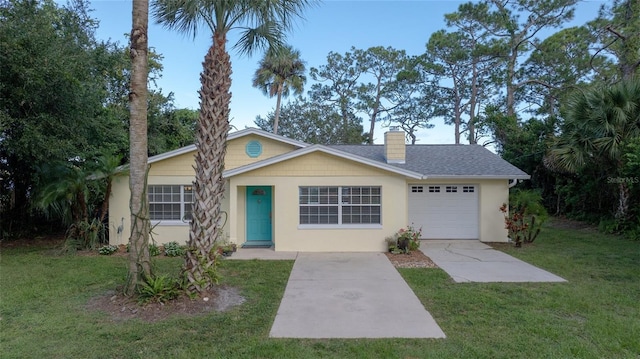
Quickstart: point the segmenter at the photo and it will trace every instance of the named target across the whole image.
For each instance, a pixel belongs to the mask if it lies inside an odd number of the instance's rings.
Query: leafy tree
[[[108,114],[103,106],[110,63],[108,59],[111,47],[107,44],[97,42],[94,35],[97,22],[88,16],[87,3],[82,1],[74,1],[61,8],[51,1],[11,0],[0,3],[0,136],[0,166],[4,169],[0,180],[3,193],[8,193],[2,206],[2,216],[3,228],[20,227],[29,231],[37,221],[28,210],[41,181],[38,170],[44,163],[92,158],[106,149],[114,150],[126,142],[123,124]],[[19,224],[15,226],[8,223],[14,221]]]
[[[407,61],[405,68],[398,73],[395,80],[390,84],[387,94],[389,101],[395,105],[389,109],[385,124],[388,126],[397,125],[405,132],[407,138],[411,144],[415,144],[417,140],[417,130],[433,128],[435,126],[429,123],[430,120],[436,117],[444,115],[444,111],[442,107],[433,100],[438,95],[438,86],[422,67],[421,60],[417,58],[413,58]]]
[[[278,134],[278,124],[280,113],[282,96],[287,97],[291,89],[296,96],[302,94],[305,82],[306,82],[304,62],[300,59],[300,52],[289,46],[285,46],[279,49],[270,48],[260,62],[253,79],[253,86],[262,89],[265,95],[270,97],[277,96],[277,100],[274,118],[273,129],[273,134]]]
[[[365,138],[360,120],[354,116],[350,118],[347,129],[343,127],[343,122],[339,113],[331,106],[326,104],[318,103],[299,98],[282,107],[281,118],[282,129],[280,134],[287,137],[308,143],[319,144],[362,144],[365,140]],[[269,113],[266,119],[259,116],[256,118],[255,123],[258,127],[266,131],[271,131],[274,121],[270,120],[276,115]]]
[[[222,233],[220,226],[221,220],[220,208],[224,192],[224,180],[222,176],[226,151],[226,142],[229,129],[229,115],[231,76],[231,63],[226,47],[228,33],[233,29],[239,28],[243,29],[236,47],[241,53],[248,54],[265,45],[275,48],[280,47],[285,31],[290,29],[293,20],[300,15],[309,2],[305,0],[276,0],[267,2],[248,0],[227,1],[209,0],[191,0],[187,1],[159,0],[153,4],[153,11],[158,21],[167,27],[183,33],[194,34],[201,25],[205,25],[211,32],[213,42],[205,57],[201,74],[200,107],[196,137],[196,180],[194,186],[195,200],[191,225],[189,243],[190,250],[186,254],[184,270],[188,284],[187,290],[192,293],[201,293],[212,287],[216,279],[215,266],[214,242],[219,239]]]
[[[574,12],[573,8],[578,0],[558,0],[542,1],[516,0],[512,1],[490,0],[490,3],[494,9],[476,13],[477,19],[495,36],[504,40],[505,44],[505,50],[502,54],[506,60],[505,84],[506,90],[506,101],[505,106],[507,116],[512,116],[516,114],[516,92],[522,88],[530,79],[526,78],[518,78],[518,68],[521,57],[528,50],[532,42],[543,29],[557,28],[567,21],[572,20]]]
[[[593,67],[600,69],[607,66],[609,60],[603,56],[593,57],[590,53],[590,46],[595,39],[586,27],[572,27],[557,32],[542,41],[536,40],[532,42],[533,50],[521,68],[519,78],[527,77],[531,79],[523,86],[525,100],[536,105],[534,113],[555,117],[559,116],[560,101],[573,89],[580,85],[592,81],[596,74]]]
[[[310,70],[310,76],[316,83],[312,85],[309,95],[311,101],[329,105],[336,109],[340,115],[343,128],[349,128],[351,120],[356,117],[357,110],[356,101],[359,83],[358,80],[364,71],[359,65],[355,56],[351,52],[347,52],[344,56],[334,52],[330,52],[327,56],[327,64],[323,65],[318,68],[312,67]],[[345,132],[341,142],[347,143],[350,135]]]
[[[116,171],[122,159],[109,155],[102,155],[92,160],[57,162],[43,165],[38,171],[43,182],[38,188],[32,205],[35,209],[40,210],[48,217],[61,221],[63,225],[67,226],[67,249],[71,250],[80,249],[95,249],[101,243],[106,240],[107,227],[103,224],[107,214],[109,200],[111,193],[111,180],[120,173]]]
[[[147,196],[148,150],[147,121],[147,96],[148,60],[148,21],[149,5],[148,0],[133,0],[132,27],[130,39],[131,73],[131,89],[129,97],[130,111],[129,131],[130,139],[130,147],[129,186],[131,193],[130,199],[131,233],[129,240],[129,256],[127,281],[124,291],[126,295],[134,295],[144,283],[145,278],[151,278],[151,271],[149,247],[149,237],[150,229],[149,208]]]
[[[440,30],[432,34],[427,45],[427,52],[424,57],[425,61],[425,66],[440,79],[438,86],[439,90],[436,94],[439,103],[446,112],[445,123],[452,123],[454,126],[454,134],[455,144],[459,144],[462,131],[463,119],[463,115],[467,106],[466,99],[469,99],[470,89],[467,85],[468,75],[470,73],[469,62],[469,53],[463,45],[463,34],[456,32],[451,33],[444,30]]]
[[[463,112],[467,114],[467,120],[462,122],[460,118],[454,119],[462,124],[467,134],[467,138],[470,144],[476,144],[479,136],[476,130],[479,119],[481,105],[499,93],[498,79],[501,78],[500,72],[504,70],[503,62],[500,55],[504,48],[504,43],[492,37],[490,32],[478,22],[475,16],[478,12],[485,12],[489,6],[485,3],[467,3],[459,6],[458,11],[445,15],[446,25],[456,29],[457,37],[459,41],[457,52],[463,52],[466,63],[459,66],[467,71],[466,76],[462,72],[461,77],[466,79],[454,85],[468,87],[464,93],[468,96],[465,100]]]
[[[613,74],[609,71],[599,69],[596,63],[593,65],[594,69],[598,69],[606,82],[615,82],[621,79],[628,79],[639,74],[640,64],[640,3],[635,0],[615,0],[608,5],[604,4],[601,9],[598,18],[591,22],[587,25],[597,39],[594,43],[598,49],[594,55],[594,58],[602,52],[614,58],[618,69],[618,74]]]
[[[576,93],[569,103],[566,111],[565,122],[561,128],[562,134],[549,153],[548,163],[552,168],[575,173],[587,167],[593,167],[597,169],[607,169],[610,178],[621,178],[625,164],[626,151],[640,136],[640,79],[633,78],[609,87],[600,86]],[[620,220],[627,219],[630,202],[630,191],[628,181],[617,181],[618,192],[616,218]]]
[[[370,78],[374,80],[366,83],[362,82],[357,89],[358,102],[355,107],[369,116],[370,126],[368,133],[368,144],[374,144],[374,132],[376,122],[380,121],[382,114],[388,113],[396,104],[389,102],[391,94],[390,91],[394,87],[394,83],[398,74],[403,68],[407,59],[406,54],[404,50],[397,50],[391,47],[385,48],[381,46],[376,46],[366,50],[352,49],[357,64],[362,71],[362,75],[361,79]]]
[[[195,143],[195,136],[198,114],[198,110],[182,109],[176,109],[173,104],[173,93],[166,97],[158,92],[149,92],[149,98],[148,119],[149,155],[156,155]]]

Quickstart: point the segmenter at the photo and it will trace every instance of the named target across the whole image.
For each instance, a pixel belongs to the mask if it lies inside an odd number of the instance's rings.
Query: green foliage
[[[394,254],[405,253],[407,254],[411,251],[419,250],[418,249],[420,245],[420,239],[422,235],[422,228],[417,229],[410,224],[406,229],[402,228],[393,235],[385,239],[387,243],[389,251]]]
[[[540,232],[544,223],[548,217],[547,211],[543,205],[541,196],[539,192],[532,190],[516,190],[510,194],[509,208],[507,212],[507,206],[505,203],[500,209],[505,218],[505,225],[509,232],[509,237],[514,243],[515,247],[521,247],[522,243],[532,243],[536,239]]]
[[[615,0],[603,5],[597,18],[586,25],[596,38],[592,47],[609,57],[615,60],[615,65],[604,69],[600,69],[598,75],[605,82],[612,83],[640,75],[640,2],[633,0]]]
[[[148,127],[149,125],[148,137],[149,155],[155,155],[193,144],[195,141],[195,132],[198,115],[198,110],[182,109],[175,109],[173,103],[174,100],[172,92],[166,97],[158,92],[150,91],[149,94]]]
[[[161,251],[159,247],[154,243],[153,243],[149,245],[149,255],[152,256],[156,256],[160,255]]]
[[[63,183],[54,184],[54,179],[69,184],[71,171],[78,186],[82,180],[81,174],[91,174],[95,164],[105,153],[118,159],[119,165],[126,161],[129,144],[128,138],[130,57],[128,47],[96,39],[97,21],[90,16],[89,3],[84,0],[72,1],[66,4],[47,0],[9,0],[0,5],[0,113],[0,225],[0,236],[30,235],[45,228],[63,230],[74,221],[72,211],[58,200],[52,201],[44,208],[36,202],[41,194],[57,186],[59,191]],[[152,139],[150,150],[164,152],[193,142],[194,116],[173,108],[173,96],[165,96],[159,91],[151,91],[149,102],[149,133]],[[104,187],[98,189],[97,182],[105,182],[105,177],[98,177],[86,190],[88,216],[105,217],[107,212],[98,206],[107,202],[99,194],[104,192]],[[150,83],[159,76],[162,69],[161,56],[150,51],[149,55]],[[70,173],[53,175],[47,172],[47,167],[51,170],[67,167],[65,171]],[[64,195],[79,198],[79,192],[73,192],[69,189]]]
[[[164,244],[164,252],[166,256],[172,257],[183,256],[185,253],[185,246],[181,246],[178,242],[173,241],[168,243]]]
[[[106,225],[95,218],[88,221],[81,221],[70,225],[66,233],[65,250],[70,251],[85,249],[95,250],[102,244],[106,243],[107,239],[106,237],[107,231]]]
[[[350,116],[345,128],[340,114],[330,106],[299,98],[282,107],[279,120],[279,127],[278,134],[307,143],[330,144],[362,144],[365,140],[361,120]],[[274,114],[269,112],[267,118],[257,117],[254,123],[260,128],[268,132],[273,132]]]
[[[154,302],[163,303],[176,298],[182,293],[180,283],[174,279],[166,275],[160,275],[158,276],[153,276],[145,278],[143,283],[139,286],[138,293],[138,301],[143,304]]]
[[[640,116],[640,79],[632,78],[611,86],[597,86],[575,93],[565,110],[565,120],[561,127],[562,134],[557,138],[549,152],[546,162],[553,170],[579,176],[577,182],[586,182],[587,191],[579,187],[571,190],[570,195],[582,192],[598,206],[596,214],[602,217],[609,217],[613,211],[617,219],[622,222],[629,220],[630,214],[637,213],[640,205],[636,196],[632,195],[636,189],[636,182],[640,182],[636,172],[626,172],[637,169],[638,140],[640,136],[640,128],[637,124],[637,120]],[[599,198],[605,192],[604,202],[592,199]],[[584,212],[594,212],[594,207],[587,207]]]
[[[98,249],[98,253],[102,255],[110,255],[114,253],[118,250],[118,246],[112,245],[107,245],[103,246]]]

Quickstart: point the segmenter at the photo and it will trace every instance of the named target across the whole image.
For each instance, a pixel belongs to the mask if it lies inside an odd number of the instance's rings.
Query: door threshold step
[[[246,241],[248,242],[243,243],[241,247],[244,248],[270,248],[274,245],[272,241]]]

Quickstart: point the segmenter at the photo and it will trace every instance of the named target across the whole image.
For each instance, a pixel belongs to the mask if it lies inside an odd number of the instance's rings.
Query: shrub
[[[173,241],[173,242],[166,243],[164,246],[164,251],[166,256],[173,257],[182,256],[186,253],[184,247],[180,246],[177,242]]]
[[[542,203],[542,199],[540,193],[536,191],[526,190],[518,190],[510,195],[510,200],[511,208],[507,209],[507,204],[505,203],[500,207],[500,211],[504,214],[505,220],[505,228],[508,229],[509,237],[514,243],[515,247],[521,247],[522,243],[532,243],[537,237],[540,232],[542,225],[546,220],[548,215]]]
[[[67,230],[65,236],[66,236],[63,250],[68,253],[72,253],[78,250],[88,249],[93,250],[98,249],[100,244],[107,242],[106,237],[106,226],[97,219],[93,219],[91,220],[79,221],[79,222],[71,224]]]
[[[389,250],[392,253],[408,253],[411,251],[417,250],[419,248],[422,228],[416,229],[412,226],[410,224],[406,229],[402,228],[392,236],[386,238]]]
[[[177,298],[181,292],[181,286],[176,280],[164,275],[160,276],[153,276],[145,278],[145,280],[139,288],[138,297],[138,301],[143,304],[151,302],[158,302],[162,303]]]
[[[100,247],[98,250],[99,254],[104,255],[110,255],[118,251],[118,246],[112,245],[107,245]]]
[[[156,256],[160,255],[161,252],[159,247],[155,244],[150,244],[149,247],[149,252],[150,256]]]

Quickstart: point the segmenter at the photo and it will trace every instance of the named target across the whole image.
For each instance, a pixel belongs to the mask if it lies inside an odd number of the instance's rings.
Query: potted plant
[[[232,255],[232,253],[237,251],[237,245],[234,243],[232,243],[225,242],[218,245],[217,250],[218,254],[223,255],[221,256],[227,257]]]

